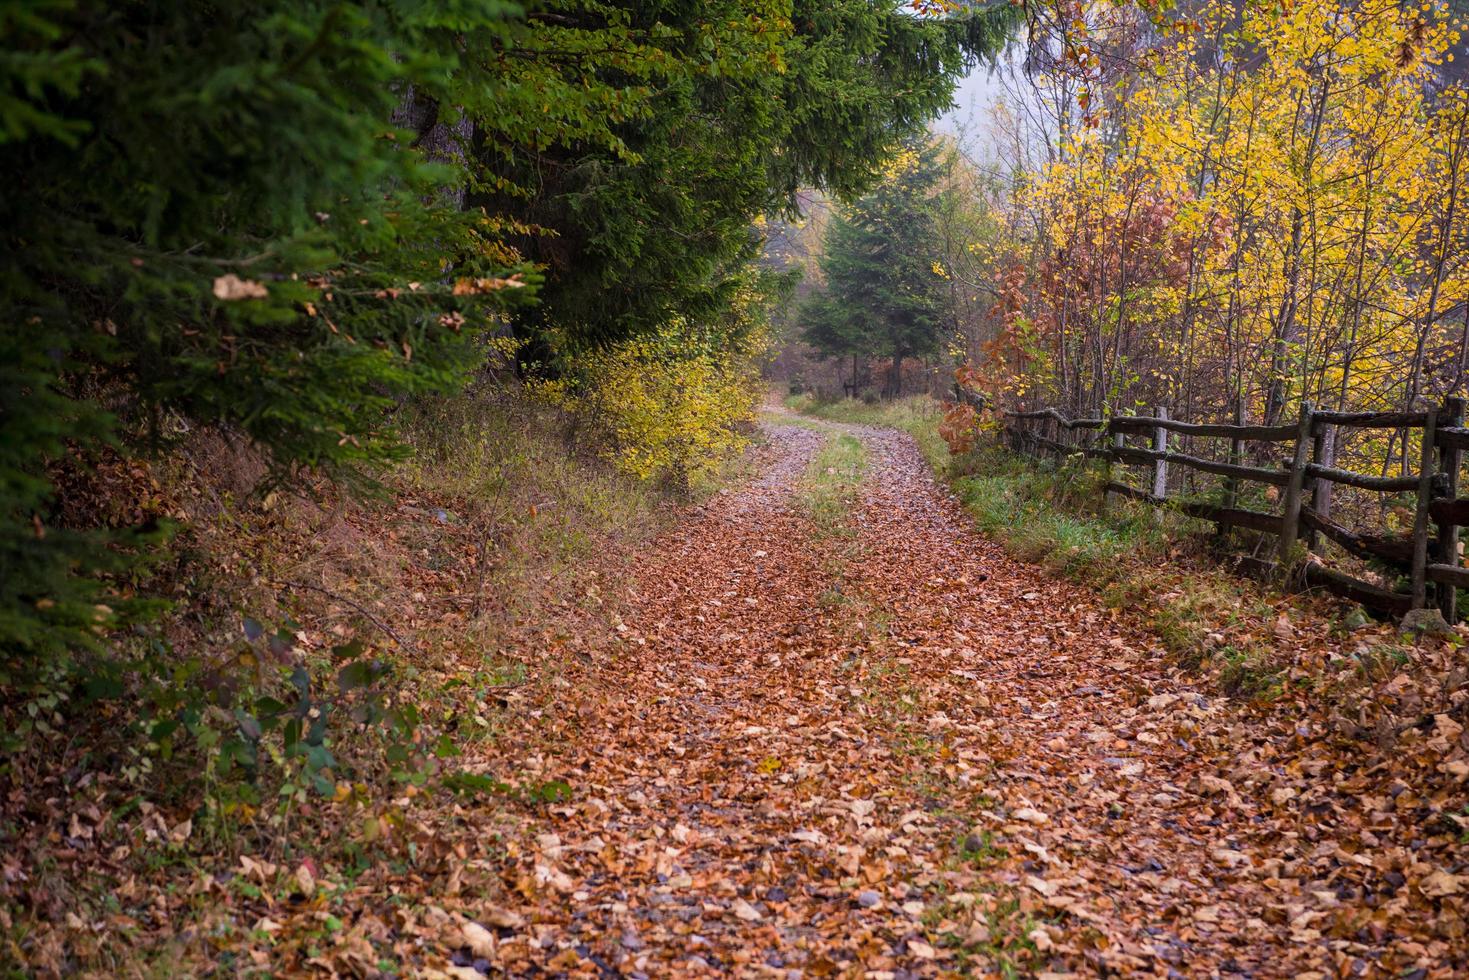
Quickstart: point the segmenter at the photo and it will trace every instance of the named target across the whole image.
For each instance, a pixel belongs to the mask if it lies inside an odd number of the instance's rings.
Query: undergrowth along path
[[[1168,662],[1155,639],[1088,593],[1017,562],[974,531],[971,519],[924,465],[909,437],[885,429],[771,425],[771,465],[748,487],[722,494],[661,541],[642,563],[615,649],[598,652],[576,684],[561,693],[543,745],[575,790],[573,800],[507,838],[500,877],[511,886],[467,929],[454,970],[585,975],[914,976],[1120,972],[1168,975],[1447,975],[1469,968],[1463,891],[1450,834],[1420,824],[1412,765],[1336,739],[1315,719],[1248,712],[1199,688]],[[838,432],[860,439],[863,474],[839,527],[815,520],[807,504],[814,484],[843,473],[810,464]]]

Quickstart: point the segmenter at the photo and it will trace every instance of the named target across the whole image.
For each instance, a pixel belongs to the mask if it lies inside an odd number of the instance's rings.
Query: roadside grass
[[[857,399],[844,399],[836,401],[822,401],[809,394],[787,396],[783,400],[785,407],[797,413],[840,423],[891,427],[906,432],[914,438],[926,461],[941,475],[945,473],[951,455],[937,431],[942,415],[938,402],[926,395],[915,395],[888,401],[868,402]]]
[[[892,400],[870,402],[852,398],[830,401],[819,400],[812,394],[788,395],[783,400],[786,407],[795,412],[832,421],[852,424],[883,425],[904,429],[931,416],[937,418],[940,414],[937,402],[927,395],[910,396]]]
[[[822,564],[832,583],[817,598],[817,604],[833,623],[838,635],[853,648],[862,651],[864,662],[884,647],[891,615],[852,581],[851,567],[862,560],[863,545],[851,519],[858,504],[866,464],[865,449],[857,437],[822,426],[829,436],[823,448],[812,458],[797,487],[797,502],[815,526],[815,539],[835,545]]]
[[[1077,461],[1041,465],[996,448],[988,448],[963,461],[953,487],[982,528],[1020,556],[1056,574],[1096,589],[1111,608],[1139,611],[1169,652],[1188,668],[1215,667],[1224,692],[1246,699],[1269,699],[1280,693],[1280,667],[1270,646],[1241,627],[1270,620],[1274,608],[1260,593],[1258,585],[1218,567],[1211,539],[1192,519],[1121,498],[1101,509],[1102,470]]]
[[[951,951],[952,964],[963,976],[975,973],[1011,978],[1032,975],[1042,955],[1035,938],[1036,931],[1056,922],[1056,916],[1037,916],[1018,895],[1014,887],[986,881],[978,882],[967,893],[950,895],[942,887],[936,890],[920,920],[939,945]],[[994,862],[1004,857],[1004,849],[987,848],[981,853],[966,852],[956,865],[982,873]]]
[[[934,400],[923,395],[874,404],[852,399],[824,403],[807,394],[784,398],[785,407],[797,413],[841,424],[893,427],[912,435],[926,461],[940,477],[947,477],[985,529],[1063,574],[1081,574],[1086,568],[1113,565],[1145,536],[1159,544],[1165,540],[1163,532],[1136,513],[1125,526],[1115,529],[1064,513],[1055,502],[1045,503],[1038,487],[1020,483],[1024,468],[1017,462],[1004,479],[990,484],[960,475],[962,461],[953,459],[937,430],[943,414]],[[942,895],[925,913],[924,922],[955,958],[951,962],[963,972],[981,971],[1009,978],[1029,975],[1041,954],[1033,935],[1050,920],[1026,912],[1011,890],[986,884],[960,904]],[[910,763],[909,781],[919,792],[936,800],[949,798],[949,791],[929,764],[941,747],[924,733],[908,728],[923,697],[901,659],[877,657],[860,670],[858,701],[894,726],[890,750]],[[952,865],[980,871],[1006,854],[987,833],[959,838],[954,847]],[[817,479],[831,480],[838,474],[826,472],[835,443],[852,437],[843,435],[830,442],[808,471],[808,486],[818,468]],[[851,615],[870,621],[875,613],[863,599],[837,590],[835,594]],[[1059,479],[1050,490],[1066,490],[1068,482]],[[1034,525],[1024,536],[1012,533]]]
[[[827,442],[811,461],[798,486],[797,499],[814,524],[817,539],[834,545],[823,566],[832,583],[816,599],[836,635],[853,651],[841,667],[849,672],[865,711],[898,723],[894,749],[908,753],[921,752],[923,747],[905,737],[905,724],[916,710],[922,694],[912,682],[908,665],[891,656],[888,646],[891,612],[852,580],[852,569],[863,560],[863,544],[852,522],[866,466],[865,451],[860,440],[847,432],[830,432]]]
[[[814,418],[802,415],[771,411],[762,411],[757,415],[760,421],[770,425],[794,427],[828,434],[831,430],[829,426]]]
[[[954,463],[953,488],[984,530],[1018,555],[1056,574],[1096,589],[1111,608],[1136,610],[1182,665],[1191,669],[1214,667],[1220,687],[1229,695],[1249,700],[1271,700],[1280,693],[1283,666],[1269,643],[1254,628],[1273,619],[1275,607],[1259,585],[1220,567],[1211,530],[1184,515],[1119,498],[1102,508],[1102,489],[1105,478],[1101,468],[1076,459],[1055,464],[1025,459],[993,446]]]
[[[548,710],[603,632],[611,643],[625,590],[615,583],[650,536],[679,518],[682,496],[619,474],[589,447],[575,446],[566,417],[512,388],[487,388],[461,400],[407,404],[398,420],[415,456],[378,472],[376,493],[354,497],[306,474],[289,487],[262,487],[263,463],[212,433],[182,443],[154,465],[163,492],[191,518],[174,548],[178,560],[160,568],[161,592],[182,596],[123,680],[121,694],[61,700],[43,716],[69,737],[41,740],[0,760],[0,779],[69,789],[71,804],[36,819],[0,807],[0,835],[46,901],[39,904],[0,903],[0,947],[58,951],[60,908],[90,923],[112,914],[144,921],[160,908],[197,936],[229,937],[227,956],[262,950],[274,941],[249,929],[271,905],[301,900],[295,870],[309,858],[323,915],[323,949],[355,911],[344,892],[325,883],[357,881],[380,887],[406,873],[442,874],[447,864],[427,864],[416,833],[438,834],[471,798],[487,824],[562,800],[570,789],[556,771],[521,764],[537,747],[528,741],[509,753],[494,748],[516,716]],[[134,936],[79,934],[65,958],[77,970],[170,975],[199,973],[205,946],[143,929]],[[321,704],[320,760],[286,750],[281,729],[256,727],[274,703],[306,702],[301,687]],[[55,842],[83,832],[99,860],[54,864]],[[231,902],[183,902],[199,881],[226,881]],[[217,746],[232,738],[259,754],[225,753]],[[494,884],[471,873],[462,885],[467,894]],[[348,658],[370,666],[371,674],[342,674]],[[14,705],[0,706],[0,730],[12,727]],[[154,676],[196,678],[166,688]],[[232,870],[245,855],[258,872]],[[196,714],[188,730],[172,722]]]
[[[435,536],[461,547],[467,537],[473,548],[472,570],[462,597],[472,622],[471,641],[491,643],[498,631],[544,609],[547,603],[572,590],[585,600],[585,590],[571,588],[586,560],[616,543],[645,540],[666,521],[666,495],[650,484],[624,477],[590,451],[569,446],[564,416],[513,389],[490,389],[477,398],[457,398],[414,406],[401,424],[415,455],[388,477],[397,497],[424,497],[423,507],[437,520],[422,523],[423,537],[409,542],[421,557],[426,544],[431,565],[465,564],[458,547],[446,556],[433,547]],[[462,522],[464,533],[446,535],[434,524]]]

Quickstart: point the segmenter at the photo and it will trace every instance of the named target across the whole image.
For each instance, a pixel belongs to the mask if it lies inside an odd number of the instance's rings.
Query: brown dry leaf
[[[219,300],[227,302],[268,298],[269,292],[265,285],[257,281],[243,279],[233,273],[229,273],[215,278],[212,285],[213,295]]]
[[[1232,794],[1235,786],[1227,780],[1207,773],[1200,773],[1195,779],[1200,792],[1207,794]]]
[[[489,958],[494,958],[496,953],[496,943],[493,935],[481,925],[472,921],[466,921],[460,925],[460,933],[463,943],[476,957]]]
[[[575,890],[575,881],[562,870],[550,864],[538,864],[534,867],[537,882],[550,885],[557,891],[568,894]]]
[[[454,965],[452,964],[440,970],[425,971],[425,977],[445,977],[451,980],[482,980],[484,975],[471,967]]]
[[[732,910],[738,919],[749,922],[758,921],[763,918],[760,912],[753,907],[750,903],[743,899],[736,899],[731,906]]]
[[[1039,893],[1048,898],[1054,896],[1059,890],[1059,885],[1033,875],[1025,877],[1025,884]]]
[[[315,877],[309,865],[304,862],[295,869],[294,877],[301,894],[309,898],[315,893],[316,887]]]
[[[1442,870],[1435,870],[1419,882],[1419,889],[1428,898],[1442,898],[1463,893],[1469,881],[1469,875],[1450,874]]]
[[[520,929],[525,925],[525,919],[521,914],[513,910],[497,906],[489,906],[480,910],[477,917],[492,926],[504,929]]]
[[[909,954],[921,960],[934,960],[937,954],[933,946],[923,941],[915,939],[909,939],[906,944]]]

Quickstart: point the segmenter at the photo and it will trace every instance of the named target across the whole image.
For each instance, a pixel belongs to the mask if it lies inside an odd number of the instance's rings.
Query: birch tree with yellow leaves
[[[1189,14],[1141,6],[1032,5],[1032,71],[1055,118],[1049,162],[1022,176],[1007,226],[1021,231],[988,246],[1001,328],[977,360],[978,372],[1002,399],[1092,413],[1163,404],[1189,419],[1278,421],[1302,398],[1324,407],[1355,410],[1413,408],[1464,390],[1469,361],[1469,229],[1464,212],[1469,99],[1450,73],[1462,26],[1446,4],[1405,5],[1394,0],[1309,0],[1291,5],[1208,3]]]

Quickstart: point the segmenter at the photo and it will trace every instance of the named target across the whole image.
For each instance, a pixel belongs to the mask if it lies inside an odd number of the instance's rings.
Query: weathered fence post
[[[1154,460],[1152,494],[1160,502],[1167,497],[1167,460],[1161,456]],[[1168,446],[1168,430],[1161,426],[1154,426],[1152,448],[1156,453],[1166,454]],[[1155,408],[1155,418],[1161,421],[1167,421],[1169,417],[1168,408],[1160,406]]]
[[[1434,467],[1434,449],[1437,413],[1435,409],[1430,409],[1426,414],[1423,430],[1413,537],[1413,551],[1411,571],[1412,595],[1412,609],[1424,609],[1427,604],[1426,590],[1427,536]]]
[[[1106,484],[1104,490],[1103,511],[1109,510],[1113,492],[1110,488],[1115,479],[1114,461],[1118,458],[1118,451],[1125,446],[1125,435],[1120,429],[1111,432],[1109,440],[1104,440],[1104,445],[1109,441],[1110,445],[1105,460],[1106,474]],[[1111,426],[1111,420],[1107,419],[1103,431],[1104,437]]]
[[[1119,495],[1149,501],[1161,522],[1169,495],[1170,462],[1182,466],[1188,478],[1194,470],[1226,476],[1226,507],[1185,499],[1176,509],[1193,518],[1279,534],[1278,557],[1283,568],[1296,556],[1295,542],[1304,538],[1314,547],[1331,540],[1359,558],[1384,560],[1411,573],[1411,591],[1404,593],[1314,563],[1303,570],[1310,583],[1397,616],[1412,611],[1435,620],[1455,618],[1456,588],[1469,580],[1458,558],[1461,512],[1469,500],[1459,499],[1460,467],[1469,445],[1463,424],[1469,399],[1450,398],[1431,411],[1316,412],[1312,403],[1301,400],[1297,424],[1245,425],[1238,405],[1235,424],[1173,422],[1166,407],[1155,407],[1153,414],[1086,421],[1085,429],[1099,428],[1094,451],[1092,432],[1075,433],[1075,427],[1055,408],[1005,414],[1014,422],[1003,430],[1033,455],[1045,460],[1045,448],[1064,456],[1079,446],[1089,458],[1102,458],[1105,468],[1104,509]],[[1342,426],[1383,430],[1421,428],[1420,465],[1416,474],[1405,467],[1401,475],[1373,475],[1335,469],[1336,442]],[[1330,520],[1332,487],[1336,482],[1374,492],[1417,494],[1417,505],[1408,547],[1392,535],[1356,533]],[[1243,481],[1271,484],[1285,489],[1280,517],[1237,506]],[[1243,443],[1254,440],[1282,444],[1294,440],[1285,469],[1243,465]],[[1192,438],[1230,439],[1230,464],[1190,452]],[[1116,473],[1118,465],[1151,469],[1152,485],[1139,489]],[[1127,434],[1146,435],[1151,428],[1151,450],[1128,448]],[[1073,430],[1069,438],[1056,427]]]
[[[1328,423],[1314,423],[1311,462],[1328,468],[1334,465],[1335,441],[1335,427]],[[1310,506],[1315,515],[1327,519],[1331,514],[1332,482],[1322,477],[1316,477],[1311,481]],[[1320,533],[1313,527],[1306,532],[1307,548],[1312,551],[1320,551]]]
[[[1234,476],[1227,476],[1224,482],[1224,508],[1229,509],[1236,508],[1238,504],[1239,480]],[[1228,462],[1233,465],[1242,465],[1244,441],[1236,435],[1231,438]],[[1243,425],[1244,417],[1243,400],[1239,399],[1236,404],[1234,415],[1234,424],[1238,426]],[[1217,526],[1217,533],[1222,537],[1228,533],[1229,526],[1221,521]]]
[[[1287,564],[1299,530],[1302,491],[1304,483],[1314,412],[1310,402],[1302,401],[1294,451],[1285,497],[1278,551],[1279,562],[1283,567]]]
[[[1462,454],[1456,443],[1440,443],[1438,471],[1445,476],[1445,496],[1449,499],[1457,498]],[[1437,563],[1459,567],[1459,526],[1448,523],[1440,523],[1437,530]],[[1439,609],[1446,622],[1453,624],[1457,618],[1457,604],[1456,587],[1442,581],[1435,586]],[[1439,419],[1444,426],[1455,428],[1462,427],[1464,422],[1465,400],[1458,397],[1445,398]]]

